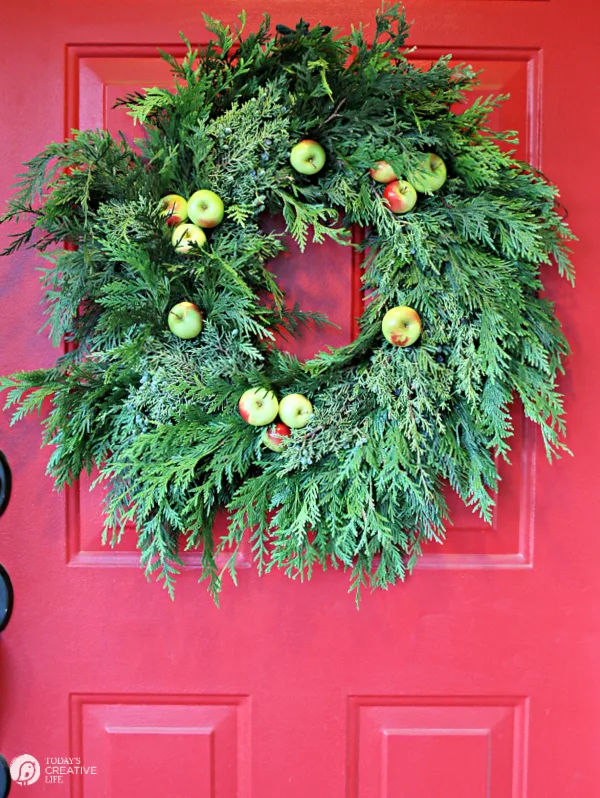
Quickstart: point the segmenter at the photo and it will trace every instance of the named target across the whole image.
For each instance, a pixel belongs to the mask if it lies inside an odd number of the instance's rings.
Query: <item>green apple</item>
[[[186,221],[188,217],[187,208],[187,202],[185,198],[179,195],[174,194],[170,194],[162,198],[161,203],[162,210],[160,214],[165,220],[169,226],[176,226]]]
[[[190,302],[181,302],[174,306],[170,311],[168,317],[168,325],[172,333],[182,339],[188,339],[195,338],[201,331],[203,327],[203,318],[200,309],[194,304]]]
[[[187,203],[187,210],[190,220],[195,224],[203,228],[211,228],[220,224],[224,216],[224,204],[222,200],[215,192],[208,190],[200,190],[191,195]]]
[[[385,161],[382,160],[377,162],[375,166],[370,169],[370,174],[373,180],[382,183],[388,183],[398,179],[391,165]]]
[[[206,242],[206,236],[202,230],[194,224],[188,223],[184,223],[177,226],[173,232],[172,237],[172,244],[178,254],[188,254],[194,250],[203,246]]]
[[[394,214],[402,214],[412,210],[416,203],[417,199],[417,195],[415,189],[409,182],[401,180],[398,180],[388,183],[383,193],[384,202]]]
[[[293,429],[302,428],[308,423],[313,411],[313,407],[309,399],[305,396],[301,394],[291,394],[283,397],[279,404],[279,415],[281,420],[287,425]]]
[[[290,153],[290,162],[292,166],[297,172],[307,175],[311,175],[315,174],[321,170],[325,164],[326,158],[326,153],[322,146],[317,142],[313,140],[306,139],[301,141],[294,146]]]
[[[285,439],[291,435],[291,431],[290,427],[282,423],[278,423],[270,427],[266,428],[261,437],[261,440],[264,446],[276,452],[280,452],[283,448],[285,443]]]
[[[420,167],[407,176],[417,192],[428,193],[438,190],[445,183],[447,176],[447,171],[445,163],[441,157],[433,153],[425,153],[421,161]]]
[[[249,424],[255,426],[263,426],[269,424],[274,421],[278,413],[279,405],[277,398],[274,393],[263,388],[248,389],[241,397],[238,404],[239,411],[242,418]]]
[[[384,315],[382,322],[382,330],[383,334],[388,341],[394,345],[403,347],[412,345],[419,337],[422,329],[421,320],[417,312],[413,309],[407,306],[399,306],[391,309]]]

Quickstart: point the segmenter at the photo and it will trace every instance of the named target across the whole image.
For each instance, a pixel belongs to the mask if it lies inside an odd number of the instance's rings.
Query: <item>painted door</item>
[[[549,468],[535,432],[517,412],[513,465],[504,469],[493,526],[488,529],[458,506],[447,546],[431,550],[408,584],[366,598],[357,612],[342,573],[317,573],[309,584],[293,583],[278,573],[259,579],[242,550],[239,589],[226,585],[219,610],[196,583],[199,570],[191,557],[173,604],[158,586],[146,583],[137,566],[134,531],[116,552],[101,547],[99,499],[83,483],[63,496],[51,491],[36,419],[10,428],[5,414],[0,421],[0,443],[13,471],[13,497],[0,523],[0,558],[15,583],[15,613],[0,639],[0,751],[9,759],[26,753],[40,761],[41,775],[30,794],[123,798],[303,798],[308,794],[338,798],[587,798],[600,797],[600,691],[600,579],[596,573],[600,547],[596,533],[598,461],[597,301],[600,297],[594,133],[600,122],[597,34],[600,7],[585,0],[407,0],[416,58],[425,62],[446,51],[485,70],[480,92],[510,92],[511,98],[494,122],[521,131],[520,152],[559,183],[577,235],[578,290],[573,292],[549,273],[545,279],[575,349],[563,382],[569,415],[569,442],[576,455]],[[168,80],[155,45],[178,52],[178,29],[201,41],[205,35],[198,2],[122,0],[87,1],[5,0],[0,11],[1,76],[0,197],[5,198],[18,164],[73,127],[129,128],[125,116],[110,109],[117,96]],[[325,246],[291,253],[274,265],[285,287],[308,308],[327,312],[343,327],[339,333],[306,336],[300,355],[349,339],[357,306],[356,269],[346,250]],[[42,323],[35,257],[23,252],[0,262],[0,369],[3,373],[50,364],[56,354],[36,332]],[[251,27],[267,9],[276,23],[294,24],[299,17],[345,27],[374,16],[376,0],[283,2],[245,0]],[[231,23],[239,5],[207,0],[202,9]],[[68,758],[87,773],[60,773]]]

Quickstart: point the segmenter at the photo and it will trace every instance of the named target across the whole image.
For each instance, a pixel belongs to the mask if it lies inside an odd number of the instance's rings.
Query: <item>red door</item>
[[[600,797],[599,732],[600,607],[599,544],[596,533],[598,466],[597,302],[599,298],[595,136],[600,120],[597,35],[600,12],[592,0],[408,0],[416,58],[426,61],[446,51],[485,70],[480,91],[512,94],[495,123],[521,131],[521,153],[558,182],[579,242],[575,250],[580,282],[575,293],[550,272],[545,277],[575,351],[562,384],[568,400],[569,442],[576,455],[549,467],[536,434],[517,411],[513,467],[505,468],[492,528],[486,528],[458,506],[447,545],[430,551],[407,584],[365,598],[357,613],[343,572],[316,573],[311,583],[294,583],[278,572],[258,579],[247,549],[240,554],[239,589],[226,585],[219,610],[197,583],[198,570],[193,558],[178,585],[175,603],[138,570],[134,530],[118,551],[101,547],[100,500],[82,484],[62,496],[52,492],[36,419],[11,428],[6,414],[0,420],[0,443],[13,471],[13,497],[0,523],[0,558],[15,583],[13,619],[0,637],[0,751],[9,759],[26,753],[40,762],[41,776],[30,794],[123,798],[303,798],[308,794],[338,798],[586,798]],[[5,198],[20,163],[74,127],[106,126],[113,132],[129,123],[111,107],[118,96],[168,79],[155,46],[177,51],[178,29],[201,41],[205,35],[198,3],[125,0],[86,3],[5,0],[0,11],[1,76],[0,197]],[[347,250],[327,245],[284,257],[276,267],[283,283],[308,309],[326,311],[343,331],[306,337],[301,355],[349,339],[354,308],[353,267]],[[50,365],[56,353],[37,331],[42,324],[35,256],[21,252],[0,262],[0,373]],[[343,27],[372,19],[377,3],[260,3],[245,1],[251,28],[267,9],[275,22],[293,24],[300,17]],[[201,9],[232,23],[237,5],[208,2]],[[87,773],[60,773],[60,767],[85,768]]]

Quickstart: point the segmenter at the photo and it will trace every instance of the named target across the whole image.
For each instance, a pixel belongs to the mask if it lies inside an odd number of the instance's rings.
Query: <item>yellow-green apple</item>
[[[278,423],[265,429],[261,437],[262,443],[268,448],[276,452],[280,452],[284,448],[285,439],[290,436],[291,432],[290,427],[282,423]]]
[[[224,214],[224,204],[222,200],[215,192],[208,190],[199,190],[192,194],[187,203],[187,210],[189,218],[193,223],[203,228],[211,228],[217,226],[222,221]]]
[[[398,306],[387,311],[382,320],[382,330],[383,334],[388,341],[394,345],[402,347],[411,345],[419,338],[422,329],[421,320],[417,312],[413,309],[407,306]]]
[[[382,183],[388,183],[398,179],[391,165],[385,161],[382,160],[377,162],[375,166],[370,169],[370,174],[373,180]]]
[[[409,182],[401,180],[397,180],[387,184],[383,194],[384,201],[393,213],[400,214],[410,211],[416,205],[417,195],[415,189]]]
[[[309,399],[305,396],[301,394],[291,394],[283,397],[279,404],[279,414],[280,418],[285,424],[294,429],[301,428],[307,425],[313,411],[313,407]]]
[[[178,225],[186,221],[188,217],[187,206],[187,202],[185,198],[179,195],[173,194],[169,194],[161,199],[162,207],[160,215],[164,218],[168,225],[173,226]]]
[[[249,424],[255,426],[263,426],[269,424],[274,421],[278,413],[279,405],[277,398],[274,393],[263,388],[248,389],[240,398],[238,406],[241,417]]]
[[[191,223],[184,223],[177,226],[173,232],[172,237],[172,244],[178,254],[188,254],[197,248],[201,248],[206,242],[206,236],[202,229]]]
[[[301,141],[294,146],[290,153],[290,162],[293,168],[298,172],[302,174],[309,175],[315,174],[321,170],[325,164],[326,158],[326,153],[322,146],[314,140],[307,139]]]
[[[201,331],[203,327],[203,320],[202,313],[198,307],[193,303],[189,302],[182,302],[175,305],[170,311],[168,317],[168,325],[172,333],[182,339],[190,339],[196,337]]]
[[[408,175],[410,181],[418,192],[425,193],[429,193],[438,190],[445,183],[447,176],[447,171],[445,163],[441,157],[433,153],[425,153],[418,168]]]

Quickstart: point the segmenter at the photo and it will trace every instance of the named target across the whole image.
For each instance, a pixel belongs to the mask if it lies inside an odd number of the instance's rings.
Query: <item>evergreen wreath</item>
[[[145,134],[134,146],[101,130],[74,132],[70,140],[52,144],[27,163],[3,221],[30,219],[28,228],[15,233],[5,255],[26,245],[40,251],[48,264],[42,276],[52,342],[69,344],[54,366],[2,378],[16,420],[50,401],[42,440],[53,448],[48,469],[59,487],[94,469],[107,488],[105,541],[117,544],[127,523],[136,525],[142,564],[172,591],[184,548],[201,551],[202,573],[216,598],[227,567],[235,581],[235,553],[247,533],[260,572],[279,566],[291,577],[309,577],[315,564],[341,566],[351,571],[351,589],[386,587],[409,574],[428,540],[443,540],[448,516],[443,490],[448,483],[467,505],[489,522],[498,478],[497,459],[509,457],[512,399],[519,397],[527,417],[539,425],[549,459],[565,450],[563,404],[555,383],[569,349],[550,301],[541,295],[540,264],[553,264],[572,282],[568,243],[572,236],[556,203],[558,192],[541,173],[506,150],[517,138],[488,129],[488,117],[505,97],[465,101],[478,76],[468,64],[452,66],[447,55],[425,70],[409,62],[405,45],[409,29],[402,7],[393,4],[378,13],[371,41],[361,26],[343,37],[321,25],[270,28],[269,18],[244,39],[244,14],[234,29],[205,16],[213,41],[200,51],[188,45],[183,61],[162,52],[175,77],[174,89],[152,88],[120,100]],[[285,248],[284,236],[263,229],[266,214],[283,214],[287,233],[301,246],[328,238],[364,252],[364,305],[357,339],[303,363],[275,347],[275,335],[298,335],[305,325],[328,323],[321,314],[288,306],[268,263]],[[220,508],[228,510],[228,532],[213,541],[213,523]],[[351,226],[365,229],[364,241],[352,242]],[[226,552],[226,567],[217,567],[217,553]]]

